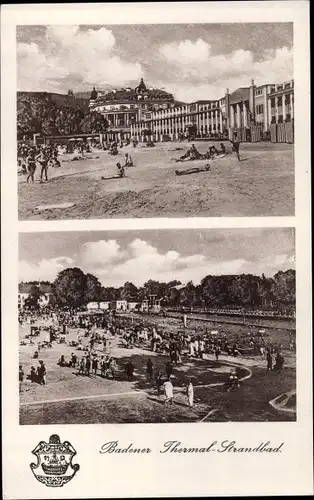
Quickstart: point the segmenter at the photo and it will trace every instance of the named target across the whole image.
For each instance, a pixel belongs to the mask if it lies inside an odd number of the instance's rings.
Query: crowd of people
[[[46,145],[30,146],[24,143],[23,143],[18,146],[18,168],[20,168],[22,173],[27,176],[27,184],[31,180],[33,184],[35,182],[34,176],[38,165],[40,169],[40,182],[48,181],[48,170],[50,166],[55,168],[60,167],[60,162],[58,158],[59,153],[57,145]]]
[[[232,338],[226,330],[214,331],[203,330],[201,334],[184,328],[175,333],[140,320],[136,321],[125,316],[118,316],[114,311],[101,315],[83,315],[73,311],[51,311],[38,316],[34,313],[21,312],[19,318],[20,325],[31,324],[31,333],[25,336],[34,345],[33,337],[39,336],[45,329],[50,338],[45,341],[38,340],[32,357],[40,361],[37,369],[32,365],[26,379],[41,385],[47,385],[45,361],[39,359],[42,348],[52,348],[54,343],[64,344],[64,350],[56,364],[61,369],[70,368],[76,376],[90,377],[92,376],[115,380],[134,381],[134,374],[138,379],[138,364],[134,364],[131,352],[127,357],[126,363],[113,355],[112,343],[128,350],[137,348],[148,351],[143,358],[147,380],[156,390],[158,395],[164,392],[166,402],[171,404],[173,400],[173,381],[177,366],[183,365],[194,359],[212,358],[218,361],[223,354],[236,358],[246,351],[265,360],[267,371],[280,372],[285,364],[281,345],[277,345],[262,332]],[[232,370],[227,377],[222,389],[229,391],[235,390],[241,385],[236,370]],[[193,406],[194,390],[192,378],[188,378],[185,385],[189,406]],[[76,339],[67,341],[68,330],[76,329]],[[20,389],[24,379],[24,368],[20,364]],[[295,338],[291,335],[289,349],[295,349]],[[160,355],[166,358],[162,367]],[[37,322],[42,322],[42,326],[33,326]],[[25,346],[25,339],[20,343]],[[69,346],[72,351],[69,355]]]
[[[18,144],[17,157],[17,164],[19,173],[26,176],[27,183],[31,182],[35,183],[35,174],[38,166],[40,170],[39,179],[40,183],[48,182],[48,174],[49,168],[56,168],[62,166],[59,157],[68,154],[72,155],[71,161],[83,160],[90,158],[85,155],[90,153],[95,149],[101,149],[108,152],[109,155],[115,156],[119,154],[119,149],[131,145],[131,140],[127,139],[119,142],[113,139],[101,143],[98,139],[94,138],[84,139],[76,139],[72,138],[67,143],[57,142],[52,144],[32,145],[22,142]],[[135,165],[130,155],[126,152],[124,164],[118,163],[116,164],[118,171],[118,177],[125,177],[125,168]],[[133,147],[137,146],[138,142],[136,139],[132,139]],[[64,161],[70,161],[67,159]]]
[[[213,145],[214,146],[209,146],[207,151],[203,154],[198,151],[194,143],[188,148],[188,149],[185,154],[184,154],[178,158],[173,158],[173,160],[177,162],[181,162],[187,160],[210,160],[215,158],[226,154],[226,148],[223,142],[220,144],[220,148],[219,150]]]
[[[84,155],[91,153],[93,149],[97,148],[106,151],[112,156],[117,156],[120,149],[131,144],[136,148],[138,144],[138,140],[134,137],[124,140],[109,139],[101,142],[99,138],[91,137],[87,138],[73,138],[65,143],[61,140],[52,144],[32,145],[22,142],[18,144],[17,158],[18,172],[26,176],[27,183],[31,182],[35,183],[35,173],[38,165],[40,169],[39,179],[40,183],[48,182],[48,172],[50,167],[54,168],[62,166],[58,157],[67,154],[73,154],[71,161],[82,160],[88,158]],[[220,143],[220,149],[217,149],[215,145],[209,146],[207,151],[203,155],[198,151],[193,143],[188,149],[185,154],[178,158],[171,158],[177,162],[182,162],[188,160],[198,160],[202,159],[211,160],[215,158],[221,157],[227,153],[224,143]],[[125,163],[117,162],[116,164],[119,179],[125,177],[125,168],[135,165],[127,152],[126,154]],[[236,153],[240,162],[239,152],[240,142],[235,132],[232,142],[232,148]],[[145,141],[145,147],[154,147],[155,145],[151,138]],[[103,181],[107,178],[102,177]]]

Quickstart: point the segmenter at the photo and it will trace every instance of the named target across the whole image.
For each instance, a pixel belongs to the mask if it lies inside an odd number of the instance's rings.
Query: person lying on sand
[[[200,167],[194,167],[187,169],[179,171],[180,170],[175,170],[175,174],[178,175],[187,175],[195,173],[206,172],[210,171],[211,168],[209,164],[204,165],[206,166]]]

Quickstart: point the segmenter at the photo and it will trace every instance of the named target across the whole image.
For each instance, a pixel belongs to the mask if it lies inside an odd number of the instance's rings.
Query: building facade
[[[91,110],[102,114],[107,122],[108,126],[108,130],[105,134],[105,140],[109,139],[124,140],[131,137],[131,127],[137,123],[150,118],[153,111],[161,110],[165,110],[176,105],[173,95],[161,89],[147,88],[145,83],[142,78],[140,84],[134,89],[130,88],[114,89],[110,92],[102,93],[97,92],[94,88],[91,94],[90,102],[89,106]]]
[[[239,129],[246,131],[253,127],[258,127],[265,136],[270,132],[271,125],[294,121],[294,84],[293,80],[276,85],[271,84],[256,86],[253,79],[250,86],[239,88],[230,93],[228,88],[223,97],[218,100],[202,100],[187,104],[173,105],[164,109],[154,110],[149,114],[141,116],[139,120],[131,124],[131,135],[140,140],[145,140],[146,136],[156,141],[175,140],[183,136],[191,135],[195,137],[222,138],[232,136],[234,130]]]

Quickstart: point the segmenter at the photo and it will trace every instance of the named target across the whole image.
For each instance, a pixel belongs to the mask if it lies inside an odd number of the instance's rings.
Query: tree
[[[57,277],[53,285],[54,292],[56,299],[57,304],[62,307],[67,306],[74,307],[80,307],[86,303],[87,303],[85,294],[86,288],[86,277],[84,273],[79,268],[73,267],[75,268],[68,268],[60,272]]]
[[[137,301],[138,299],[138,290],[136,286],[132,283],[130,282],[126,282],[123,287],[121,291],[121,298],[122,300],[133,301]]]
[[[101,301],[102,291],[102,286],[97,277],[89,273],[87,273],[85,279],[85,299],[86,303],[91,302],[97,302]]]
[[[101,297],[102,295],[102,300],[105,301],[113,302],[117,300],[120,300],[121,296],[120,290],[113,287],[102,287],[102,292]]]
[[[24,305],[26,308],[33,309],[39,309],[39,301],[41,294],[40,289],[37,284],[36,286],[35,284],[31,286],[30,290],[29,295],[25,300]]]
[[[271,291],[277,308],[280,309],[286,307],[295,307],[295,296],[296,292],[295,283],[295,271],[290,269],[284,272],[280,271],[274,275],[272,282]]]
[[[192,281],[191,281],[187,283],[186,287],[182,288],[180,291],[180,301],[181,305],[186,306],[190,306],[192,307],[196,305],[197,300],[196,289]]]

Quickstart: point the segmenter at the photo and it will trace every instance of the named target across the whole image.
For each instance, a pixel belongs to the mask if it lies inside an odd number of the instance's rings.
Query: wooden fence
[[[294,130],[293,123],[291,122],[285,122],[283,123],[275,124],[271,124],[270,127],[270,134],[271,142],[276,143],[294,143]]]

